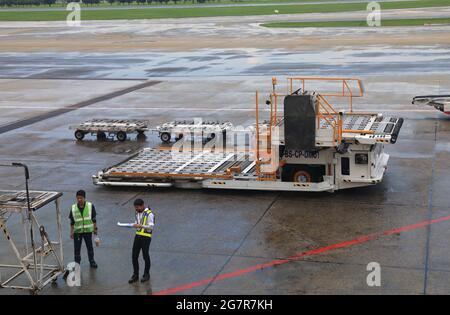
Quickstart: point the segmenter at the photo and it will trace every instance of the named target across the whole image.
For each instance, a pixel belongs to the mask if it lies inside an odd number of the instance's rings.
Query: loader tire
[[[106,134],[103,132],[98,132],[97,135],[97,140],[100,141],[104,141],[106,138]]]

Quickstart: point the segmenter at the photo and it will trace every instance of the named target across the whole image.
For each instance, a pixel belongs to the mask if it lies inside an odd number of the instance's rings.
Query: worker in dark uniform
[[[81,260],[81,249],[82,241],[84,240],[87,248],[88,256],[91,268],[96,268],[98,267],[94,259],[94,251],[92,239],[92,234],[97,235],[96,210],[94,205],[90,202],[86,202],[86,192],[83,190],[79,190],[76,194],[77,203],[72,205],[72,208],[69,217],[71,225],[71,237],[74,241],[74,258],[76,263],[80,264]]]
[[[154,215],[150,209],[145,207],[144,201],[141,199],[136,199],[134,202],[136,220],[133,226],[137,231],[134,240],[132,254],[133,274],[129,281],[130,284],[138,281],[139,275],[139,264],[138,259],[141,250],[145,262],[145,267],[143,276],[140,282],[147,282],[150,278],[150,272],[151,262],[149,254],[149,250],[151,241],[154,224]]]

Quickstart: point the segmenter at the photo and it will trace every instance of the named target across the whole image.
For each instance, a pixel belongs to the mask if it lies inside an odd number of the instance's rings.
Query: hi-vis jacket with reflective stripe
[[[154,215],[152,215],[152,211],[149,209],[145,209],[141,217],[141,220],[138,220],[138,216],[136,222],[140,224],[145,227],[138,230],[137,229],[136,235],[144,236],[148,237],[152,237],[152,228],[144,228],[147,227],[153,227],[154,222]],[[153,216],[152,217],[152,218],[149,217]]]
[[[72,214],[75,222],[74,227],[74,233],[90,233],[94,232],[94,224],[92,220],[92,203],[88,202],[85,202],[84,210],[80,211],[77,204],[73,204],[72,207]]]

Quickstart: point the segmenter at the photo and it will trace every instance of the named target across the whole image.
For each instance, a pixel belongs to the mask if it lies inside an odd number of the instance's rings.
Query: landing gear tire
[[[74,134],[75,138],[80,141],[84,139],[85,135],[85,133],[84,132],[80,130],[76,130]]]
[[[164,132],[165,133],[161,133],[160,137],[162,142],[167,143],[169,143],[171,139],[171,137],[170,133]]]
[[[137,137],[138,140],[145,140],[146,138],[146,136],[144,132],[143,131],[139,131]]]
[[[175,136],[175,141],[179,141],[179,140],[183,139],[183,134],[179,134],[176,138]]]
[[[116,136],[118,140],[122,142],[126,140],[127,138],[127,134],[125,132],[121,131],[119,132],[118,132]]]

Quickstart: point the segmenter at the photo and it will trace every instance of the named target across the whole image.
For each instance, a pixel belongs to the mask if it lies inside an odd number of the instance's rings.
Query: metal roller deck
[[[33,191],[29,191],[29,200],[26,191],[0,191],[0,227],[6,240],[9,244],[10,250],[7,257],[16,260],[15,264],[7,263],[3,263],[3,256],[0,265],[0,271],[7,275],[6,279],[0,279],[0,288],[27,290],[32,294],[36,294],[49,284],[57,280],[57,278],[65,273],[63,250],[63,242],[61,224],[60,198],[64,195],[59,192]],[[55,237],[56,241],[52,241],[45,227],[38,220],[38,210],[48,205],[53,202],[55,203],[57,232]],[[13,215],[20,216],[24,231],[23,237],[20,237],[16,230],[10,230],[7,225],[8,220]],[[47,227],[50,223],[47,219],[44,223]],[[26,244],[24,249],[22,245],[23,241]]]
[[[129,119],[94,119],[78,124],[70,126],[69,129],[75,131],[74,135],[77,140],[83,140],[86,134],[97,135],[98,139],[105,139],[107,134],[112,138],[116,137],[120,141],[124,141],[127,139],[127,135],[131,133],[138,133],[138,135],[143,135],[147,131],[149,131],[149,122],[145,120]]]
[[[179,152],[168,149],[154,148],[145,148],[130,158],[114,166],[103,170],[102,175],[102,180],[111,181],[123,181],[121,180],[134,181],[153,179],[160,183],[167,182],[174,178],[180,179],[201,180],[208,178],[229,179],[239,177],[249,178],[255,175],[255,167],[254,154],[251,152],[219,152],[203,151],[196,153],[191,151],[187,152]]]

